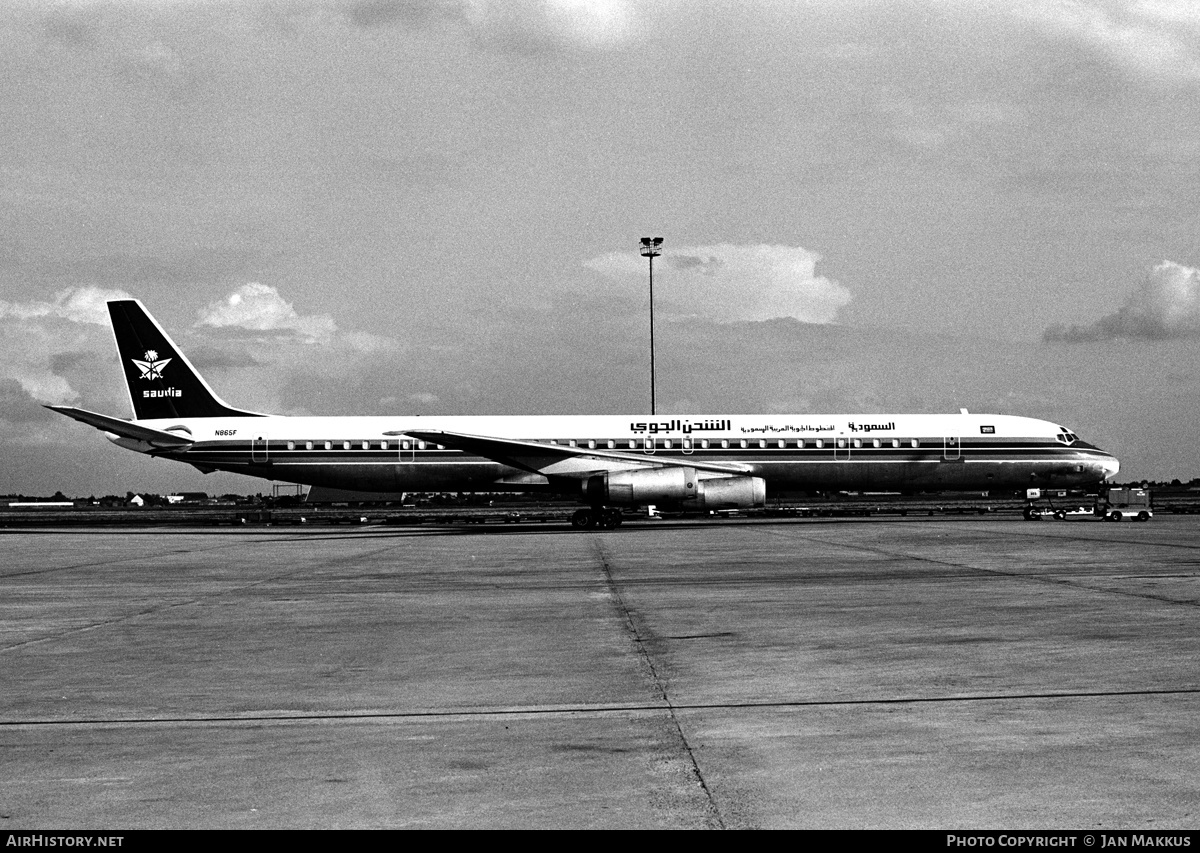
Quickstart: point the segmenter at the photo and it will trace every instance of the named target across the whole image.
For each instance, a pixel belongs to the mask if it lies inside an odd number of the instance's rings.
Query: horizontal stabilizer
[[[73,407],[46,405],[47,408],[110,433],[123,437],[146,442],[161,448],[182,448],[192,444],[193,440],[173,433],[155,429],[117,418]]]
[[[567,476],[584,476],[603,471],[680,467],[726,475],[740,475],[751,471],[747,466],[736,463],[717,463],[696,461],[688,457],[655,456],[649,453],[622,452],[464,434],[435,430],[393,430],[385,435],[404,435],[471,453],[523,470],[541,474]]]

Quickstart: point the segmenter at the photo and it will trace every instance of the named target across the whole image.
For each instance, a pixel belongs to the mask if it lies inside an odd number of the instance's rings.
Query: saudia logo
[[[133,359],[133,362],[141,372],[141,379],[151,380],[162,379],[162,371],[172,359],[168,358],[159,360],[156,350],[150,349],[145,352],[145,361]],[[143,390],[143,398],[174,397],[182,397],[182,391],[171,387],[163,390]]]
[[[162,370],[171,360],[170,358],[158,360],[158,355],[156,351],[152,349],[145,352],[145,361],[136,360],[132,360],[141,372],[141,378],[149,380],[162,379]]]

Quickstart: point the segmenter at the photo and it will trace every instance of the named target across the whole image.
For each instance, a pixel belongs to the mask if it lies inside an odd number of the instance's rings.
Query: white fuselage
[[[552,489],[554,476],[583,477],[589,471],[589,450],[605,456],[604,470],[636,468],[652,459],[697,466],[705,479],[704,467],[727,465],[741,473],[765,479],[770,495],[823,490],[972,490],[1094,486],[1117,473],[1117,459],[1050,422],[1025,417],[964,413],[960,414],[484,416],[231,417],[143,420],[136,423],[191,439],[188,447],[167,449],[130,438],[113,438],[121,446],[193,464],[201,469],[233,471],[274,480],[365,491],[534,491]],[[569,447],[577,451],[574,457],[538,471],[409,436],[405,433],[436,431]]]

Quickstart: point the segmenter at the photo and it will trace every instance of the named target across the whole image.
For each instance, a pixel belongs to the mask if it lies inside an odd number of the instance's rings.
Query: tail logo
[[[169,358],[158,360],[158,352],[152,349],[145,352],[145,361],[133,359],[131,360],[141,372],[140,378],[149,380],[162,379],[162,369],[173,359]]]

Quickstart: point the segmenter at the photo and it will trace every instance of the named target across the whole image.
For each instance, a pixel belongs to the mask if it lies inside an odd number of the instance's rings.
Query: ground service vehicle
[[[1116,521],[1126,519],[1146,521],[1153,517],[1152,496],[1149,489],[1136,487],[1110,487],[1106,492],[1102,491],[1094,497],[1092,506],[1076,505],[1069,509],[1061,506],[1054,506],[1049,495],[1038,489],[1028,489],[1026,494],[1027,504],[1024,510],[1025,520],[1037,520],[1049,516],[1059,520],[1082,517]],[[1041,500],[1047,500],[1045,504],[1036,503]],[[1059,497],[1065,497],[1065,493],[1061,493]]]
[[[1112,487],[1107,490],[1107,494],[1103,502],[1097,501],[1096,514],[1110,521],[1119,521],[1125,518],[1141,521],[1147,521],[1153,517],[1152,497],[1149,489],[1133,487]]]

